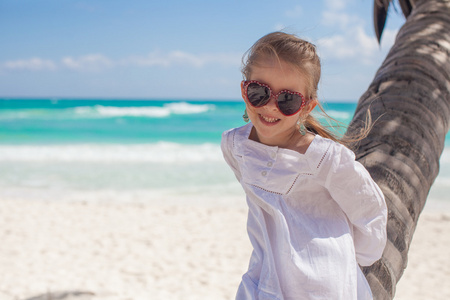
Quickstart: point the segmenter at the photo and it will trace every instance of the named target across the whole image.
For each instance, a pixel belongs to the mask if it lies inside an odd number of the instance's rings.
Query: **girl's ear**
[[[317,99],[313,99],[311,100],[310,100],[308,104],[307,104],[305,108],[306,114],[308,114],[308,116],[317,105],[318,104],[318,100]]]

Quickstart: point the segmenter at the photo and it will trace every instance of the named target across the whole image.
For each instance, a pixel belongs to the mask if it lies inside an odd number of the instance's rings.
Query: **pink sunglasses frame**
[[[282,90],[276,94],[274,94],[272,88],[268,85],[264,83],[262,83],[256,80],[254,80],[244,81],[246,80],[242,81],[244,90],[245,91],[245,95],[249,104],[254,107],[262,107],[266,105],[270,102],[270,97],[275,97],[276,101],[276,105],[279,111],[285,116],[291,116],[297,113],[302,110],[305,106],[306,104],[304,96],[301,93],[292,91],[286,89]],[[270,93],[269,95],[269,99],[267,103],[261,106],[254,106],[248,99],[248,87],[251,83],[255,83],[261,86],[268,88]],[[278,104],[278,98],[281,93],[286,93],[300,96],[302,102],[299,109],[295,112],[291,114],[288,115],[284,113],[283,112],[280,108]]]

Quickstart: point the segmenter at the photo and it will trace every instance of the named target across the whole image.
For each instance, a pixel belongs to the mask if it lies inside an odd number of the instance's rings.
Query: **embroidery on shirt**
[[[291,186],[288,190],[286,194],[288,194],[291,190],[295,184],[300,175],[301,174],[297,175],[297,176]]]
[[[263,190],[263,191],[279,195],[285,195],[289,194],[289,193],[292,189],[296,183],[298,179],[301,175],[308,176],[312,176],[315,174],[309,173],[301,173],[297,175],[289,189],[288,189],[286,193],[282,193],[269,190],[266,189],[257,185],[251,184],[250,185],[259,189]]]
[[[231,133],[233,133],[232,142],[232,146],[234,155],[238,157],[242,158],[242,155],[237,155],[234,150],[235,148],[235,140],[236,130],[235,130]]]
[[[330,144],[322,157],[318,165],[317,164],[317,168],[318,170],[321,165],[325,157],[328,153],[329,149],[331,146],[331,144]]]
[[[315,174],[309,173],[301,173],[298,175],[297,176],[291,186],[288,190],[286,194],[289,194],[292,189],[296,183],[298,178],[300,177],[300,175],[308,176],[312,176]]]
[[[266,192],[272,193],[274,194],[283,195],[283,193],[272,191],[266,189],[256,185],[252,184],[249,184],[252,186],[262,190]]]

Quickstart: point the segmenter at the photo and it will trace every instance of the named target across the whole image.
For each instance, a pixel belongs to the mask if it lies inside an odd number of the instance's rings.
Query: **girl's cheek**
[[[249,105],[246,105],[247,112],[253,114],[257,114],[256,110],[257,109]]]

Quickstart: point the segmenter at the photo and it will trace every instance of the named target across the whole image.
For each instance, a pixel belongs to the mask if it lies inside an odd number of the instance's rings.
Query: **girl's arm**
[[[353,235],[357,262],[364,267],[372,264],[381,257],[386,244],[387,236],[386,232],[387,214],[387,209],[384,196],[377,184],[373,180],[368,172],[359,162],[355,161],[355,156],[353,152],[341,145],[331,148],[330,158],[332,158],[331,164],[325,184],[333,198],[345,213],[353,226]]]

